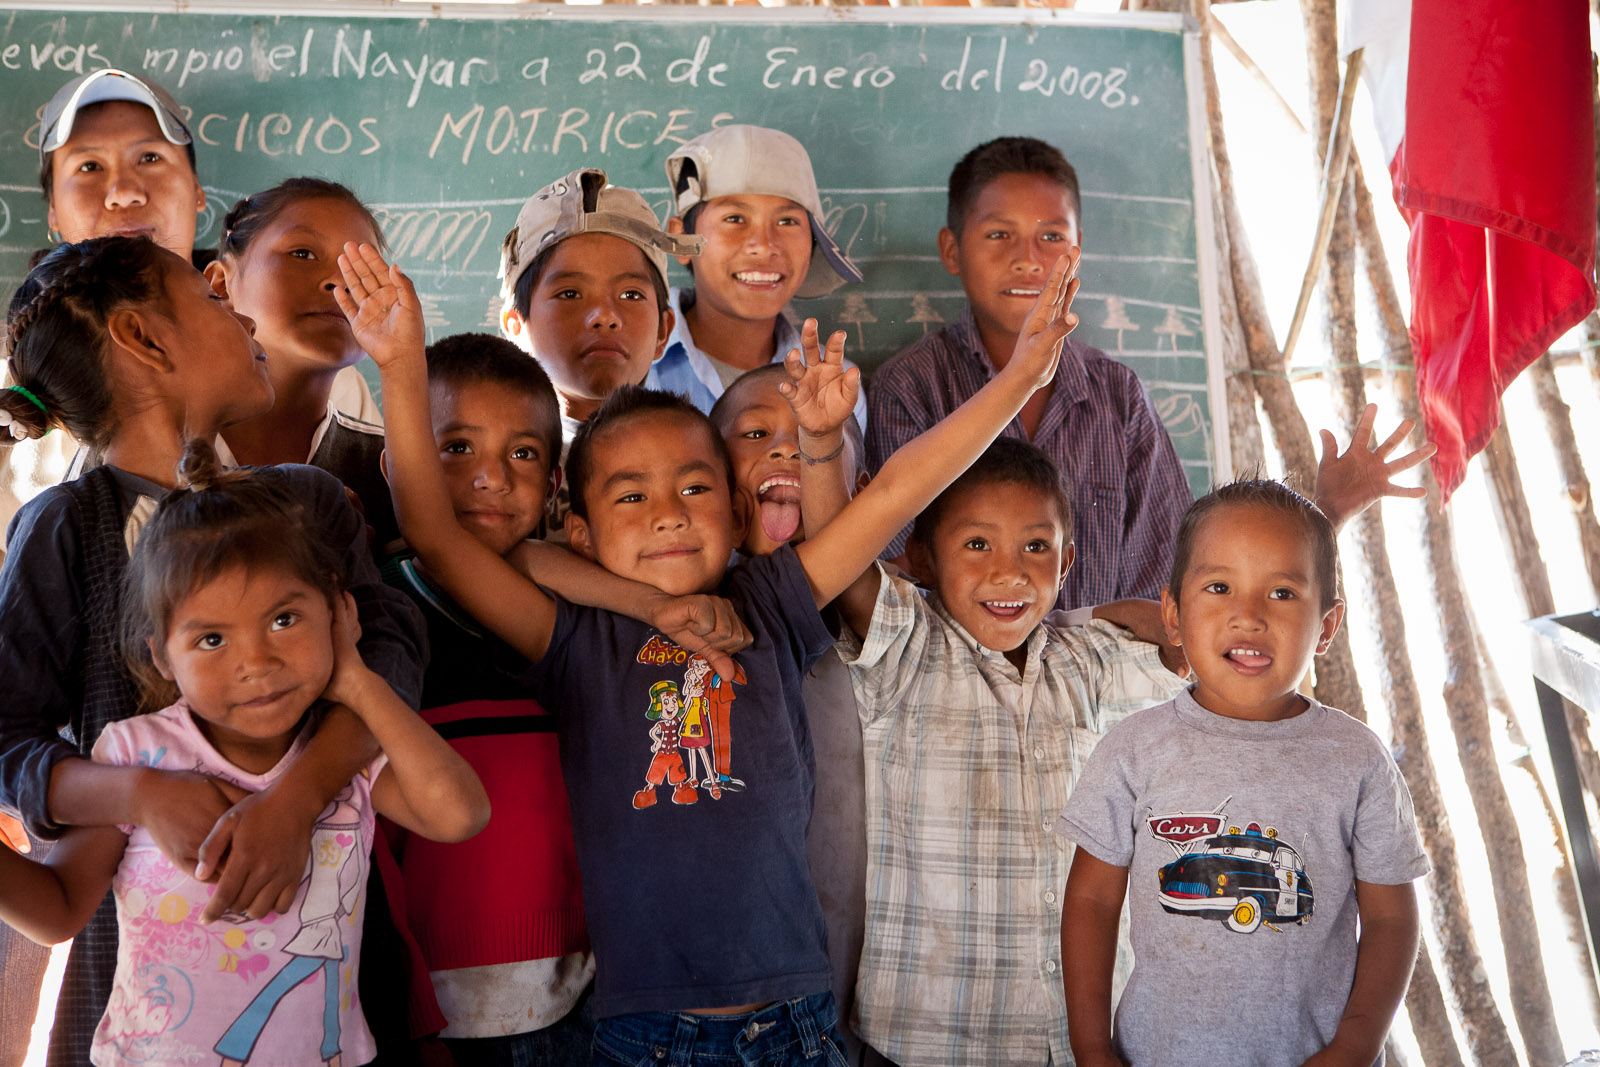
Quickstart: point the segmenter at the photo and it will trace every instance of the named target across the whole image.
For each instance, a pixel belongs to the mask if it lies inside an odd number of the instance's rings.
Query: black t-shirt
[[[561,751],[584,887],[584,904],[597,963],[594,1009],[598,1016],[727,1006],[811,995],[831,988],[823,921],[806,859],[805,833],[812,808],[814,765],[800,692],[803,674],[832,643],[796,555],[786,547],[771,557],[750,560],[731,570],[717,592],[732,602],[755,638],[736,658],[739,674],[726,680],[643,622],[561,602],[549,650],[531,677],[540,703],[561,718]]]

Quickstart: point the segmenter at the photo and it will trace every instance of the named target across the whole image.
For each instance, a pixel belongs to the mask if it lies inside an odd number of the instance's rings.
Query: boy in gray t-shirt
[[[1315,506],[1274,481],[1228,485],[1192,507],[1180,529],[1171,583],[1162,598],[1168,635],[1187,652],[1196,685],[1173,701],[1136,714],[1111,731],[1095,749],[1060,818],[1057,831],[1078,841],[1063,912],[1062,945],[1070,1039],[1078,1067],[1224,1062],[1232,1065],[1379,1064],[1388,1028],[1408,983],[1420,935],[1412,880],[1428,872],[1408,792],[1390,754],[1367,726],[1295,692],[1313,656],[1326,650],[1342,618],[1332,528]],[[1111,978],[1118,914],[1127,895],[1136,961],[1111,1027]]]

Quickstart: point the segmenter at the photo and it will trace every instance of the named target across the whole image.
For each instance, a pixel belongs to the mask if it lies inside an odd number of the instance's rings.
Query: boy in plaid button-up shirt
[[[867,764],[868,894],[866,940],[856,994],[861,1036],[898,1063],[1071,1063],[1056,938],[1069,855],[1050,827],[1097,738],[1114,720],[1174,695],[1183,683],[1162,665],[1158,649],[1103,621],[1069,628],[1047,620],[1073,557],[1070,504],[1054,464],[1033,445],[1002,437],[919,518],[910,544],[916,566],[935,586],[926,599],[909,583],[875,568],[840,604],[852,632],[841,644],[861,713]]]

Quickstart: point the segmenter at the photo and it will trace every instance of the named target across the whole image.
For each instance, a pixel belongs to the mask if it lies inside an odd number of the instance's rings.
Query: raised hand
[[[1403,420],[1383,442],[1373,445],[1373,428],[1378,412],[1376,404],[1368,404],[1352,435],[1350,447],[1340,454],[1334,434],[1325,429],[1321,430],[1322,454],[1317,473],[1314,498],[1336,529],[1384,496],[1418,499],[1426,495],[1424,486],[1400,486],[1393,482],[1395,476],[1420,464],[1435,453],[1437,447],[1430,442],[1394,460],[1386,458],[1403,443],[1414,427],[1412,419]]]
[[[355,338],[381,368],[408,356],[421,360],[425,342],[425,326],[419,300],[412,282],[396,265],[386,264],[379,252],[370,244],[347,242],[338,262],[345,287],[334,290],[336,302],[349,321]]]
[[[779,389],[794,411],[801,433],[813,438],[824,438],[839,430],[854,411],[860,388],[859,369],[844,366],[843,355],[846,333],[837,330],[829,337],[825,351],[819,349],[817,321],[808,318],[801,328],[802,349],[793,349],[786,355],[785,366],[791,380],[780,384]]]
[[[1024,374],[1034,379],[1034,389],[1042,388],[1051,381],[1059,362],[1061,350],[1066,337],[1078,324],[1080,318],[1070,309],[1080,283],[1076,275],[1081,251],[1075,247],[1056,260],[1049,277],[1019,334],[1015,349],[1002,374]]]
[[[331,626],[334,655],[334,670],[322,697],[332,702],[344,704],[359,713],[355,705],[359,684],[369,672],[357,647],[360,638],[361,628],[354,599],[348,592],[344,592],[335,600]]]

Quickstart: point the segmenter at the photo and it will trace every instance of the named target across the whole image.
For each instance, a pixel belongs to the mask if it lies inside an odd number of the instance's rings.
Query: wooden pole
[[[1564,1058],[1539,940],[1522,932],[1526,917],[1533,914],[1532,894],[1518,824],[1494,754],[1487,701],[1479,672],[1475,639],[1451,544],[1448,553],[1430,556],[1450,669],[1445,701],[1456,736],[1458,750],[1486,846],[1515,1016],[1531,1065],[1560,1064]],[[1324,175],[1342,173],[1349,156],[1348,139],[1337,134],[1341,108],[1347,123],[1353,63],[1347,65],[1342,86],[1339,77],[1337,23],[1333,0],[1300,0],[1305,23],[1315,145],[1342,154],[1343,160],[1321,159]],[[1335,209],[1329,227],[1327,294],[1332,360],[1337,368],[1353,368],[1357,362],[1354,320],[1354,199],[1335,186]],[[1380,516],[1370,509],[1353,523],[1368,569],[1380,577],[1388,568]],[[1335,395],[1350,426],[1366,403],[1362,376],[1339,369],[1342,388]],[[1436,485],[1429,505],[1438,508]]]
[[[1316,281],[1321,271],[1345,185],[1344,179],[1349,157],[1350,124],[1355,88],[1359,81],[1363,51],[1357,48],[1349,56],[1342,76],[1343,81],[1330,133],[1328,147],[1323,154],[1323,170],[1320,211],[1312,249],[1283,351],[1283,358],[1286,364],[1290,362],[1302,327]]]
[[[1577,530],[1581,553],[1596,601],[1600,603],[1600,523],[1596,520],[1591,486],[1579,451],[1569,408],[1562,398],[1550,354],[1546,353],[1533,363],[1526,372],[1554,449]]]
[[[1478,783],[1488,781],[1484,791],[1504,793],[1493,757],[1485,691],[1478,665],[1476,639],[1456,562],[1450,516],[1441,505],[1438,487],[1430,468],[1424,465],[1421,479],[1429,494],[1422,515],[1423,546],[1445,651],[1447,682],[1442,696],[1476,808],[1483,806]],[[1350,174],[1355,196],[1357,230],[1368,279],[1377,303],[1386,364],[1394,369],[1393,388],[1405,416],[1420,421],[1414,381],[1414,357],[1386,254],[1379,238],[1372,201],[1357,160],[1352,160]],[[1440,935],[1440,948],[1447,962],[1446,971],[1474,1057],[1482,1064],[1511,1063],[1504,1026],[1492,998],[1482,998],[1488,984],[1475,946]],[[1514,820],[1507,815],[1490,824],[1480,821],[1492,860],[1501,847],[1500,829],[1510,822],[1517,867],[1526,872]],[[1516,935],[1524,919],[1505,915],[1497,880],[1496,899],[1502,923],[1502,942],[1534,940]],[[1529,968],[1519,948],[1515,957],[1507,947],[1508,968],[1513,972]],[[1450,952],[1460,952],[1471,969],[1465,972],[1449,966]],[[1517,989],[1513,988],[1513,1006],[1522,1024]],[[1532,1063],[1561,1063],[1560,1055]],[[1542,962],[1534,975],[1543,982]]]

